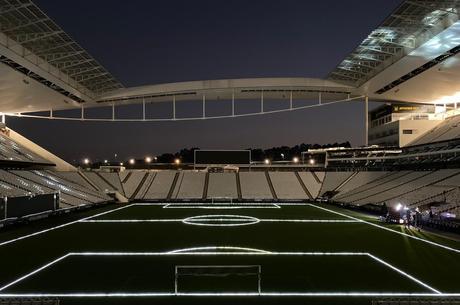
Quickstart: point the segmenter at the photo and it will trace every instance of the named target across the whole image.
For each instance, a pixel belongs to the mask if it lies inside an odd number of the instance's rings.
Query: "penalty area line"
[[[425,239],[415,236],[402,232],[397,231],[377,224],[367,221],[342,213],[332,210],[319,206],[311,204],[308,204],[311,206],[328,212],[355,220],[359,222],[364,223],[377,228],[390,232],[397,234],[417,240],[435,246],[451,251],[458,253],[460,253],[459,249],[454,248],[441,244]]]

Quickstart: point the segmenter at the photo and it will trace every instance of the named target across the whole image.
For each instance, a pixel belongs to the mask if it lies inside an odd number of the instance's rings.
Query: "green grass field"
[[[219,303],[270,304],[334,304],[370,304],[370,300],[391,297],[433,297],[460,297],[460,243],[430,234],[406,230],[398,226],[383,226],[368,216],[326,205],[300,204],[255,204],[214,206],[195,204],[132,204],[101,208],[65,218],[44,220],[0,233],[0,293],[3,297],[38,296],[58,297],[62,304],[186,304],[190,303],[211,304]]]

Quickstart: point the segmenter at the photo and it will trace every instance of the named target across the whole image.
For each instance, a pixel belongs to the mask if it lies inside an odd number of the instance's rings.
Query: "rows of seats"
[[[132,198],[135,194],[135,193],[138,189],[139,186],[143,180],[147,172],[143,171],[131,171],[126,173],[128,174],[122,179],[123,187],[125,194],[126,198]]]
[[[267,200],[274,199],[268,182],[266,176],[264,172],[240,172],[239,176],[241,188],[241,192],[242,198],[254,200],[260,200],[269,199]]]
[[[209,173],[209,179],[207,193],[207,198],[238,198],[238,193],[236,177],[235,173]]]
[[[46,164],[52,164],[47,160],[46,160],[14,141],[6,135],[0,132],[0,160],[14,161],[35,163]]]
[[[448,118],[432,129],[411,143],[409,145],[418,145],[449,140],[454,139],[460,137],[460,115],[456,115]]]
[[[55,175],[69,182],[74,183],[92,190],[97,190],[97,188],[87,180],[89,178],[84,178],[83,174],[77,171],[73,172],[54,172]]]
[[[194,200],[198,200],[203,198],[206,179],[206,173],[202,172],[187,171],[183,172],[180,172],[171,198],[173,199]]]
[[[147,187],[145,188],[145,192],[142,197],[136,196],[136,198],[141,199],[147,200],[166,199],[168,196],[172,185],[176,175],[176,171],[161,171],[159,172],[149,173],[152,178],[150,183],[144,183]]]
[[[325,193],[334,191],[349,179],[353,175],[356,173],[351,171],[349,172],[327,172],[326,171],[325,176],[320,193],[320,195],[324,195]]]

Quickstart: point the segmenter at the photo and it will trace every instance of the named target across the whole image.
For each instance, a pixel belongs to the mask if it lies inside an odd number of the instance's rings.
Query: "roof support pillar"
[[[235,91],[233,88],[232,93],[232,117],[236,116],[235,115]]]
[[[264,113],[264,92],[262,89],[261,94],[261,106],[260,104],[261,113]]]
[[[147,120],[146,119],[146,109],[145,98],[144,96],[142,101],[143,109],[143,121]]]
[[[290,109],[292,110],[293,108],[293,93],[291,89],[290,94],[290,98],[289,103],[290,101],[289,108]]]
[[[368,103],[368,96],[365,96],[364,107],[364,111],[365,133],[365,137],[364,142],[365,146],[367,146],[369,145],[368,140],[368,130],[369,126]]]
[[[206,97],[204,93],[203,92],[202,101],[202,118],[205,119],[206,117]]]
[[[176,120],[176,99],[174,94],[173,97],[173,120]]]

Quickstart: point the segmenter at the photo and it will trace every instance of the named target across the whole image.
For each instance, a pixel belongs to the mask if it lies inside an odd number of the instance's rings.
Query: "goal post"
[[[233,205],[234,203],[233,198],[231,197],[212,197],[211,200],[211,204],[214,205]]]
[[[174,284],[175,294],[188,293],[221,293],[230,292],[261,293],[261,265],[177,265],[175,268],[175,282]]]

